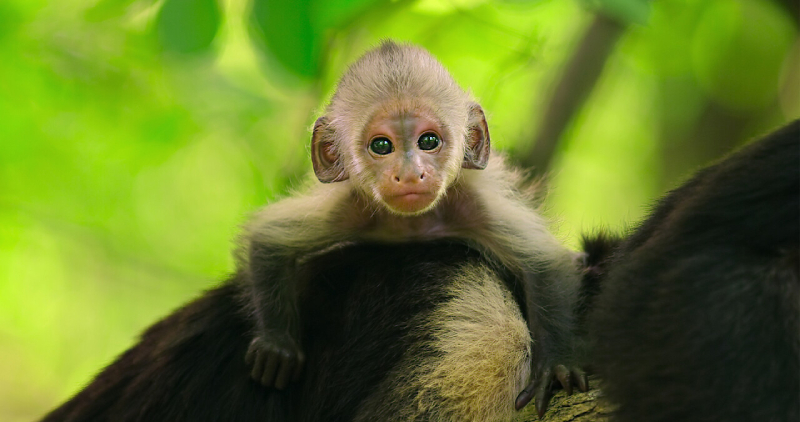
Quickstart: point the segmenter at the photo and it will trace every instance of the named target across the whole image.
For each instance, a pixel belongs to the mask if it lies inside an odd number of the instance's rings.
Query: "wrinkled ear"
[[[464,160],[462,164],[462,168],[471,169],[484,169],[488,163],[490,152],[490,137],[484,113],[480,105],[473,103],[470,108],[468,125],[466,135],[466,148]]]
[[[323,116],[317,119],[314,126],[311,143],[311,155],[314,172],[319,180],[324,183],[331,183],[345,180],[349,177],[344,167],[336,148],[334,141],[334,133],[328,122],[327,118]]]

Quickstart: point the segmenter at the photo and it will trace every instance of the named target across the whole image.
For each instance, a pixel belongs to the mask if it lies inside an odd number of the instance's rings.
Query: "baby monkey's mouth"
[[[425,190],[405,190],[399,192],[392,196],[397,197],[417,196],[426,195],[433,195],[433,193]]]
[[[425,211],[433,202],[436,196],[435,193],[429,191],[408,189],[394,192],[393,194],[385,199],[387,204],[392,210],[404,213],[416,213]]]

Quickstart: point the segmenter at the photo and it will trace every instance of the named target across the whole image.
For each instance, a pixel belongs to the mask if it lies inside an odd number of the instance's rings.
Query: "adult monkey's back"
[[[701,171],[683,185],[663,198],[647,219],[609,255],[607,275],[601,280],[595,308],[588,313],[589,333],[594,347],[591,358],[601,377],[604,397],[617,408],[611,420],[617,422],[728,421],[796,422],[800,415],[800,123],[795,121],[719,162]]]
[[[513,415],[514,398],[526,383],[530,369],[530,336],[519,305],[522,294],[502,268],[491,265],[483,255],[459,243],[445,241],[432,243],[351,246],[331,251],[306,261],[300,274],[303,286],[314,285],[314,289],[303,289],[304,341],[308,351],[308,366],[301,382],[281,391],[263,387],[248,378],[249,367],[241,359],[251,339],[252,322],[242,313],[238,283],[231,282],[211,291],[148,329],[140,341],[97,376],[89,386],[43,419],[47,422],[112,421],[116,422],[151,421],[303,421],[398,420],[485,421],[506,420]]]

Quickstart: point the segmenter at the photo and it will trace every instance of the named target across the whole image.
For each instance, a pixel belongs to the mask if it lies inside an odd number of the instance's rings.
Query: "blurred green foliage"
[[[0,421],[31,421],[76,391],[152,322],[224,278],[231,271],[238,227],[254,209],[284,194],[307,178],[309,128],[346,65],[385,36],[422,44],[440,58],[463,86],[469,87],[488,112],[495,147],[516,152],[530,143],[544,110],[551,106],[549,93],[594,13],[605,14],[625,26],[624,34],[604,65],[603,75],[560,139],[553,163],[545,209],[565,242],[575,246],[578,233],[600,227],[619,229],[637,221],[656,197],[685,178],[691,171],[749,139],[800,115],[800,52],[796,17],[784,8],[791,3],[762,0],[594,0],[430,0],[408,1],[350,0],[49,0],[6,0],[0,3]]]
[[[187,54],[204,52],[209,49],[219,27],[221,18],[218,4],[216,0],[165,0],[161,6],[156,23],[158,37],[164,49],[168,51]]]

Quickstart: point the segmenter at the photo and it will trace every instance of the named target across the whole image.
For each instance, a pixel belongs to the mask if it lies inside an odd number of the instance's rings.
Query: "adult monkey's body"
[[[452,238],[464,240],[518,275],[526,305],[523,311],[533,338],[534,382],[519,395],[517,408],[527,403],[535,391],[540,415],[546,408],[554,376],[570,391],[573,381],[585,390],[585,380],[580,372],[561,365],[571,347],[570,309],[576,274],[572,254],[552,236],[520,187],[520,176],[505,167],[500,157],[489,158],[489,135],[483,111],[430,54],[420,48],[386,42],[354,63],[341,81],[324,116],[317,120],[312,139],[312,158],[315,172],[321,183],[302,193],[268,206],[249,224],[245,240],[246,251],[238,269],[255,319],[256,333],[247,354],[254,379],[280,389],[299,377],[304,358],[299,340],[298,293],[293,273],[295,259],[342,243],[367,241],[400,242]]]
[[[300,292],[301,338],[309,362],[301,380],[282,390],[266,388],[246,377],[250,370],[242,359],[249,345],[253,322],[242,307],[237,275],[148,328],[138,342],[101,371],[83,390],[48,414],[41,422],[351,422],[372,421],[505,422],[515,418],[513,400],[531,373],[530,337],[523,315],[522,291],[513,274],[461,242],[444,240],[433,242],[347,245],[299,261],[296,273]]]
[[[591,346],[590,363],[600,376],[604,400],[612,404],[611,422],[725,421],[730,422],[795,422],[800,420],[800,222],[800,120],[796,120],[700,172],[660,200],[651,214],[623,241],[604,236],[587,240],[588,264],[585,294],[578,312],[584,315]]]

